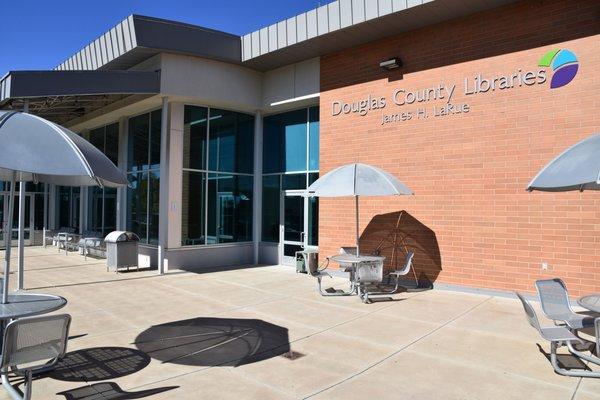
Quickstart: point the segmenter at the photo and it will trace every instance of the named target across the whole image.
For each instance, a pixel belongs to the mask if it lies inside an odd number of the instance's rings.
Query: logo
[[[566,49],[553,49],[547,53],[540,59],[539,64],[540,67],[551,67],[554,73],[551,80],[550,87],[552,89],[559,88],[568,84],[574,79],[578,71],[579,64],[577,58],[574,53]]]

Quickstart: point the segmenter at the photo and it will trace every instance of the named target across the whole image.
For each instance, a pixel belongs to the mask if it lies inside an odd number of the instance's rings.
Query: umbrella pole
[[[8,301],[8,293],[9,281],[10,265],[11,247],[13,218],[15,185],[16,177],[16,172],[13,171],[10,183],[8,215],[7,223],[4,230],[5,248],[4,274],[2,300],[2,304],[6,304]]]
[[[356,256],[359,257],[360,253],[360,249],[359,240],[360,236],[359,235],[359,197],[357,194],[355,197],[356,218]]]

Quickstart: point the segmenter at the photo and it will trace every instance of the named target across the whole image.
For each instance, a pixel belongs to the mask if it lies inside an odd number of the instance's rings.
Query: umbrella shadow
[[[91,382],[118,378],[135,373],[145,368],[150,362],[150,357],[146,354],[136,349],[121,347],[96,347],[69,352],[61,360],[54,369],[48,372],[47,376],[56,380],[76,382]]]
[[[400,211],[377,215],[373,217],[363,232],[360,238],[361,253],[385,256],[384,267],[386,273],[402,269],[404,265],[408,251],[414,251],[412,271],[402,279],[402,283],[414,289],[423,289],[432,288],[434,283],[442,269],[440,251],[435,232],[422,223],[406,211]]]
[[[200,318],[194,318],[152,326],[138,335],[134,344],[139,350],[153,358],[166,363],[170,363],[197,366],[238,366],[257,362],[281,355],[290,354],[290,347],[288,329],[262,320],[254,319]]]
[[[102,399],[119,400],[130,400],[148,397],[175,389],[179,388],[179,386],[170,386],[137,391],[133,392],[128,392],[121,389],[117,383],[113,382],[102,382],[84,386],[57,393],[57,395],[61,395],[65,397],[66,400],[98,400]]]

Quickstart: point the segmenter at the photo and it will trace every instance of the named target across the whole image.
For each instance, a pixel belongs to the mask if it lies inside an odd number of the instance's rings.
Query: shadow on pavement
[[[198,366],[237,366],[252,363],[285,354],[290,352],[288,329],[280,326],[256,319],[197,318],[177,321],[154,326],[139,334],[134,343],[139,350],[153,358],[166,363],[171,363]]]

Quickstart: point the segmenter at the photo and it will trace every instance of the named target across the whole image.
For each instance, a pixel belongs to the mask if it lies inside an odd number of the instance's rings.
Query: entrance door
[[[295,253],[304,249],[307,243],[307,239],[306,235],[307,229],[307,205],[306,198],[303,197],[304,191],[295,191],[289,190],[282,193],[282,213],[280,231],[280,262],[284,265],[295,265]]]
[[[235,197],[230,193],[219,193],[218,196],[217,219],[218,223],[217,230],[217,243],[233,242],[235,217],[234,213],[235,207]]]

